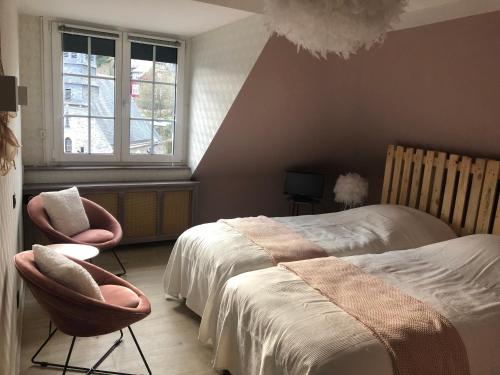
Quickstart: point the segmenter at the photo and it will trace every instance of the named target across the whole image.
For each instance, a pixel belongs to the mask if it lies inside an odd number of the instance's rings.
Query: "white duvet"
[[[393,375],[391,360],[384,347],[369,330],[300,279],[297,275],[278,266],[237,276],[228,281],[221,302],[216,338],[215,368],[229,370],[232,375],[327,375]],[[369,273],[381,278],[406,293],[429,304],[449,319],[459,332],[466,348],[472,375],[500,374],[500,247],[500,237],[491,235],[475,235],[431,245],[418,249],[344,258]]]
[[[188,307],[202,318],[199,338],[203,343],[212,344],[214,339],[219,306],[215,301],[220,298],[225,284],[231,277],[250,271],[272,267],[273,264],[264,250],[232,228],[223,223],[215,222],[194,227],[181,234],[175,245],[164,273],[164,290],[167,295],[184,298]],[[307,239],[319,245],[330,255],[339,257],[371,253],[380,253],[390,250],[409,249],[456,237],[453,231],[442,221],[426,213],[405,206],[373,205],[335,213],[292,217],[273,218],[277,221],[286,225]]]

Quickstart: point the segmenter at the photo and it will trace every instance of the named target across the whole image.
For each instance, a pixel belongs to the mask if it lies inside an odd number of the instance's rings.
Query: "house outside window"
[[[56,161],[81,162],[179,162],[184,160],[183,140],[182,103],[184,49],[183,42],[133,35],[126,33],[71,27],[54,23],[52,41],[52,57],[59,60],[61,64],[53,64],[54,100],[54,144]]]

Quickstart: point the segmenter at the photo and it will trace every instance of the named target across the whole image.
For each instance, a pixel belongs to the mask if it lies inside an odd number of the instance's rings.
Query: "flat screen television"
[[[323,194],[325,178],[324,175],[310,172],[290,171],[286,171],[285,174],[284,193],[293,197],[300,198],[308,198],[317,199],[322,198]]]

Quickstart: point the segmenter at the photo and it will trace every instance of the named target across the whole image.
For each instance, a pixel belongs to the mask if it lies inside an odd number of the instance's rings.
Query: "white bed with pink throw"
[[[282,266],[237,275],[228,281],[221,299],[221,303],[215,340],[215,368],[228,370],[234,375],[321,375],[391,375],[395,373],[387,350],[369,329],[310,286],[298,276]],[[460,336],[465,348],[471,375],[500,374],[500,368],[500,276],[500,237],[492,235],[474,235],[430,245],[413,250],[397,251],[374,255],[364,255],[342,258],[366,273],[377,277],[406,294],[428,305],[451,322]]]
[[[222,292],[226,281],[232,277],[247,272],[275,266],[268,254],[259,246],[230,226],[222,222],[215,222],[194,227],[183,233],[175,244],[164,275],[164,289],[166,295],[185,298],[187,306],[202,318],[200,329],[200,341],[210,344],[215,333],[219,305],[215,301]],[[382,253],[386,251],[412,248],[457,237],[455,233],[442,221],[426,213],[405,206],[373,205],[335,213],[294,217],[274,218],[278,223],[283,224],[307,240],[321,247],[327,254],[339,257],[371,253]]]

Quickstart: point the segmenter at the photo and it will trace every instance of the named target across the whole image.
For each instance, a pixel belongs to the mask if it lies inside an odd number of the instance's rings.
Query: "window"
[[[73,27],[65,25],[54,24],[52,37],[53,83],[54,145],[55,152],[54,157],[57,161],[136,162],[179,162],[184,160],[182,114],[183,44],[179,42],[109,31]]]
[[[71,154],[114,154],[115,107],[115,40],[66,33],[62,33],[63,66],[62,73],[65,96],[63,104],[64,138],[73,141],[70,149],[65,142],[64,152]],[[67,57],[65,52],[71,52],[71,56]],[[73,89],[77,95],[72,95]]]
[[[173,155],[173,138],[175,126],[175,112],[177,77],[177,49],[169,47],[131,42],[131,67],[130,71],[131,81],[130,106],[130,154]]]

